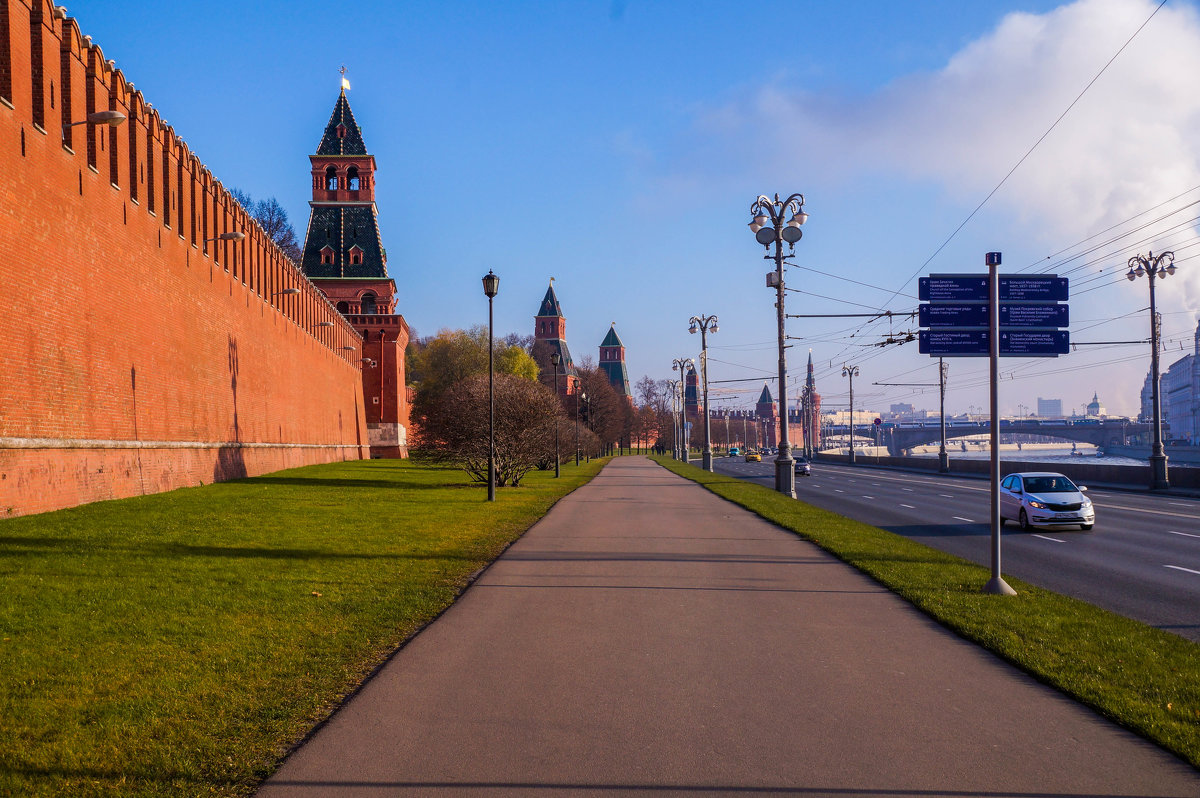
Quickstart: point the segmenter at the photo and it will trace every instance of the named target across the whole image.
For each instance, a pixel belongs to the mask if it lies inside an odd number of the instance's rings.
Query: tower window
[[[326,169],[325,174],[326,189],[330,191],[337,190],[338,185],[336,168],[331,165]]]
[[[349,250],[349,262],[353,265],[359,265],[363,263],[363,250],[356,245]]]
[[[361,310],[362,314],[377,314],[376,303],[376,296],[372,293],[365,293],[361,300]]]
[[[345,138],[346,130],[345,125],[339,124],[336,129],[336,136],[340,139]]]
[[[356,191],[360,189],[360,182],[359,173],[356,166],[352,166],[348,169],[347,173],[348,189]]]
[[[320,252],[321,256],[321,264],[334,264],[334,251],[332,247],[327,246],[322,248]]]

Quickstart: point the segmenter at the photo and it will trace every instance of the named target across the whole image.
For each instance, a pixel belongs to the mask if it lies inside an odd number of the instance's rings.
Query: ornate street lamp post
[[[482,278],[484,292],[489,301],[488,346],[489,380],[489,434],[488,457],[488,492],[487,499],[490,503],[495,501],[496,476],[495,469],[494,414],[494,369],[493,322],[493,300],[498,292],[499,277],[490,270],[488,274]]]
[[[1127,278],[1131,281],[1147,275],[1149,283],[1151,326],[1151,373],[1153,428],[1153,447],[1149,460],[1151,468],[1151,489],[1157,490],[1169,488],[1167,460],[1162,443],[1159,350],[1160,320],[1156,310],[1155,286],[1156,278],[1164,278],[1175,273],[1174,252],[1167,251],[1155,256],[1151,251],[1145,256],[1138,255],[1128,260]]]
[[[686,401],[686,371],[689,366],[694,368],[694,360],[690,358],[678,358],[673,360],[672,370],[680,373],[678,384],[680,416],[679,431],[679,437],[681,442],[679,459],[683,462],[689,462],[689,446],[687,430]]]
[[[716,315],[701,315],[691,317],[689,332],[694,335],[698,330],[701,335],[702,344],[701,361],[701,376],[703,395],[704,433],[704,447],[702,455],[702,469],[713,472],[708,393],[707,364],[707,352],[706,335],[710,332],[715,333],[719,332],[718,319]]]
[[[854,466],[855,462],[854,435],[854,415],[853,392],[853,378],[859,375],[859,367],[851,365],[843,367],[842,376],[849,378],[849,405],[850,409],[849,430],[849,464]]]
[[[560,478],[560,460],[559,427],[557,411],[554,419],[555,429],[555,477]],[[554,393],[556,402],[558,402],[558,380],[559,366],[561,362],[561,355],[556,351],[551,353],[551,361],[554,368]]]
[[[795,480],[788,436],[788,421],[787,408],[784,291],[783,267],[785,259],[795,255],[783,255],[784,241],[794,254],[794,246],[802,237],[801,225],[809,218],[803,209],[805,199],[802,194],[796,193],[781,201],[777,193],[773,200],[760,194],[750,208],[753,218],[749,225],[758,242],[770,251],[771,243],[775,244],[774,255],[768,253],[764,258],[775,260],[775,272],[767,276],[767,286],[775,288],[777,293],[776,302],[778,337],[778,394],[780,398],[780,438],[778,455],[775,461],[775,486],[778,491],[795,498]],[[784,216],[789,210],[793,215],[785,223]]]

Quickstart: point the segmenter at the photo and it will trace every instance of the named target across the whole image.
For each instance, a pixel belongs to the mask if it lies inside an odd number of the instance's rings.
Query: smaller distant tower
[[[535,333],[534,357],[539,367],[539,377],[549,388],[554,379],[554,369],[550,358],[553,353],[560,355],[560,363],[558,367],[559,383],[557,391],[561,397],[577,393],[579,380],[578,374],[565,339],[565,318],[554,290],[554,280],[552,277],[535,319]]]
[[[685,380],[685,405],[688,419],[697,419],[699,412],[699,381],[697,372],[693,366],[689,366],[687,372]]]
[[[625,361],[625,348],[615,329],[615,322],[613,322],[608,333],[599,346],[600,368],[605,372],[618,395],[623,396],[632,405],[633,399]]]
[[[768,386],[765,382],[764,387],[756,404],[755,411],[755,419],[762,431],[761,446],[774,447],[778,445],[778,415],[776,406]]]

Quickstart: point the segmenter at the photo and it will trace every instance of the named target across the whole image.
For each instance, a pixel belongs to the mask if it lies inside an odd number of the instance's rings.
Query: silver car
[[[1010,474],[1000,482],[1000,523],[1010,520],[1017,521],[1024,530],[1040,527],[1079,525],[1085,531],[1092,529],[1095,522],[1095,513],[1091,500],[1084,495],[1087,487],[1075,485],[1067,476],[1052,472],[1027,472]]]
[[[796,476],[811,476],[811,463],[803,456],[796,456],[794,463],[794,472]]]

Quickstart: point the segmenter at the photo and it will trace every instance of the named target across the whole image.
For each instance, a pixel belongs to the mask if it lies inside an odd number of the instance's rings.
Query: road
[[[1093,489],[1088,494],[1096,506],[1097,524],[1090,533],[1076,528],[1025,533],[1011,523],[1005,526],[1002,541],[1002,572],[1200,642],[1200,499]],[[796,477],[798,499],[910,538],[983,565],[991,565],[987,481],[955,476],[817,463],[811,477]],[[772,487],[775,482],[773,456],[762,463],[746,463],[740,458],[713,458],[717,471]]]

